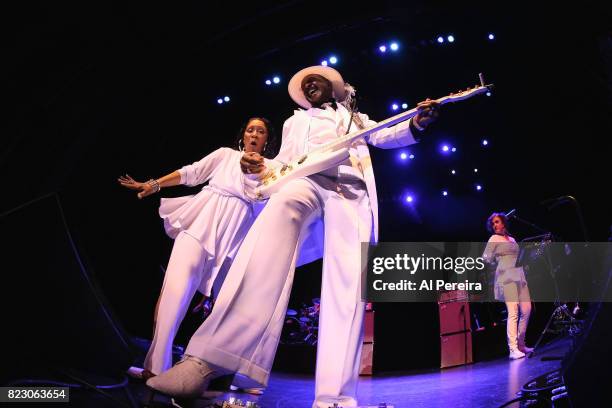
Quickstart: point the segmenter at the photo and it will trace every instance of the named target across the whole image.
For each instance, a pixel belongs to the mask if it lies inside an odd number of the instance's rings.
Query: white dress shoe
[[[207,388],[210,381],[221,374],[201,359],[191,356],[185,356],[180,362],[170,369],[157,376],[150,378],[145,384],[153,389],[169,396],[181,398],[195,398],[200,397]]]
[[[128,376],[138,379],[142,379],[142,373],[144,370],[144,369],[139,367],[131,366],[127,371]]]
[[[139,367],[131,366],[127,371],[128,376],[129,376],[136,379],[145,380],[145,381],[149,379],[150,378],[156,376],[152,372],[147,369],[144,369]]]

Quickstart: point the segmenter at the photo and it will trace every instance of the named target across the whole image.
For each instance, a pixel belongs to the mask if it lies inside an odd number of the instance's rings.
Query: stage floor
[[[373,377],[360,377],[358,390],[359,404],[375,406],[382,402],[399,407],[417,408],[422,407],[484,408],[497,407],[510,400],[516,398],[516,394],[525,383],[533,378],[560,367],[560,361],[541,361],[541,357],[554,356],[563,356],[571,343],[566,339],[554,342],[540,348],[534,357],[511,361],[505,358],[441,370],[381,373]],[[233,396],[245,401],[255,401],[263,408],[311,408],[314,392],[314,378],[309,375],[300,375],[275,372],[272,376],[268,387],[260,397],[241,393],[225,393],[214,400],[219,401]],[[142,384],[133,384],[133,389],[141,401],[145,400],[146,392]],[[211,404],[203,400],[196,403],[196,407],[206,407]],[[163,406],[164,398],[159,396],[155,398],[160,404],[155,406]]]

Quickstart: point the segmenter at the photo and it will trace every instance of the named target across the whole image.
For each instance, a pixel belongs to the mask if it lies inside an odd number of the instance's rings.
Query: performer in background
[[[221,268],[234,257],[242,241],[255,219],[251,193],[258,183],[245,177],[240,166],[241,157],[255,154],[270,157],[275,153],[275,137],[273,128],[267,118],[250,118],[240,131],[237,140],[238,150],[230,148],[220,148],[196,162],[155,180],[139,183],[127,175],[117,179],[122,186],[138,191],[138,198],[144,198],[164,188],[181,184],[191,186],[208,183],[197,195],[174,198],[162,198],[159,212],[168,235],[175,240],[165,276],[156,312],[154,336],[140,375],[144,380],[159,374],[172,367],[172,345],[177,330],[196,291],[200,291],[206,296],[210,296],[212,286]],[[133,367],[129,372],[138,374],[140,370]]]
[[[519,250],[519,246],[513,237],[509,235],[507,228],[507,217],[502,213],[493,213],[487,220],[487,229],[492,235],[488,241],[483,256],[486,262],[497,264],[495,272],[494,285],[495,299],[506,303],[507,311],[507,337],[510,359],[517,359],[525,357],[525,355],[533,352],[533,348],[526,347],[525,337],[531,310],[531,301],[528,287],[523,268],[516,266]]]
[[[350,156],[345,162],[315,175],[290,181],[278,192],[273,195],[247,235],[228,273],[228,278],[220,292],[211,314],[195,333],[186,350],[186,358],[162,375],[148,380],[147,385],[156,390],[178,397],[197,397],[206,388],[209,381],[224,371],[236,372],[259,384],[267,384],[284,320],[296,265],[323,257],[323,264],[314,407],[327,408],[335,403],[345,407],[357,406],[357,383],[362,341],[365,303],[361,296],[361,243],[377,241],[377,202],[373,169],[367,144],[383,148],[397,148],[415,143],[417,135],[438,116],[438,105],[434,100],[420,103],[418,115],[409,120],[357,140],[349,147]],[[351,111],[350,99],[354,96],[354,89],[345,83],[340,73],[330,67],[315,66],[298,71],[289,82],[289,95],[303,110],[297,110],[284,124],[281,150],[275,161],[286,163],[346,133],[375,124],[367,115]],[[256,171],[264,164],[261,159],[245,157],[242,162],[245,173]]]

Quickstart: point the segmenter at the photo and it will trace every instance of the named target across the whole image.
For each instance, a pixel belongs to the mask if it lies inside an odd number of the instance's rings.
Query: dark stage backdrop
[[[427,97],[436,97],[476,84],[478,71],[497,86],[494,95],[447,107],[422,143],[410,148],[416,159],[400,164],[397,151],[372,150],[379,192],[381,241],[487,240],[484,222],[490,212],[517,208],[522,216],[568,240],[583,240],[574,212],[565,205],[548,212],[540,201],[569,193],[580,201],[592,240],[606,240],[612,219],[609,194],[612,39],[608,9],[585,1],[580,8],[557,3],[554,7],[519,2],[494,10],[489,2],[372,2],[366,6],[315,1],[258,2],[250,5],[211,5],[207,2],[155,5],[148,2],[93,2],[18,4],[11,17],[14,27],[11,47],[5,60],[11,107],[1,144],[0,167],[3,176],[1,212],[52,191],[59,192],[70,229],[90,260],[94,274],[125,327],[134,335],[150,336],[152,315],[171,245],[157,215],[160,195],[140,201],[116,184],[116,177],[127,172],[138,180],[159,177],[220,147],[230,144],[244,119],[259,114],[271,118],[279,132],[294,108],[285,86],[296,69],[316,64],[334,52],[339,58],[338,70],[358,89],[360,110],[379,120],[391,115],[391,100],[413,105]],[[291,302],[294,307],[319,295],[320,265],[299,269]],[[397,309],[394,321],[438,318],[426,313],[410,313],[411,305]],[[394,39],[400,43],[399,53],[379,55],[377,46]],[[438,151],[442,141],[457,146],[459,152],[444,158]],[[161,196],[184,195],[198,189],[175,188],[163,191]],[[517,224],[512,231],[518,239],[537,233]],[[411,190],[417,198],[412,209],[402,203],[405,192]],[[276,73],[282,78],[279,86],[265,86],[264,81]],[[437,36],[454,34],[454,44],[437,44]],[[216,104],[217,97],[231,96],[230,104]],[[184,341],[193,327],[187,327],[178,337]],[[44,225],[23,225],[34,233]],[[484,137],[491,142],[485,150],[480,143]],[[484,190],[476,193],[474,183],[482,183]],[[496,33],[494,42],[486,39],[489,32]],[[42,243],[32,242],[32,254]],[[446,188],[450,194],[444,199],[440,192]]]

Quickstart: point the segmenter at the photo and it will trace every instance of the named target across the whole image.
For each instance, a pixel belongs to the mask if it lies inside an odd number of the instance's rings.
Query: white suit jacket
[[[358,153],[358,166],[362,169],[372,212],[374,237],[372,242],[378,242],[378,205],[374,174],[371,160],[367,143],[377,147],[386,149],[403,147],[417,142],[410,130],[409,120],[371,134],[369,137],[359,139],[353,143]],[[307,110],[296,110],[291,118],[286,120],[283,126],[281,147],[279,153],[273,161],[286,163],[305,153],[308,140],[311,117],[313,116],[313,109]],[[306,234],[302,234],[301,239],[302,243],[297,265],[302,265],[323,257],[323,223],[320,217],[307,227]],[[350,112],[342,105],[338,104],[338,108],[344,123],[336,123],[337,136],[342,136],[350,121]],[[359,113],[361,119],[366,128],[377,123],[369,119],[367,115]],[[359,129],[354,121],[350,131]]]

